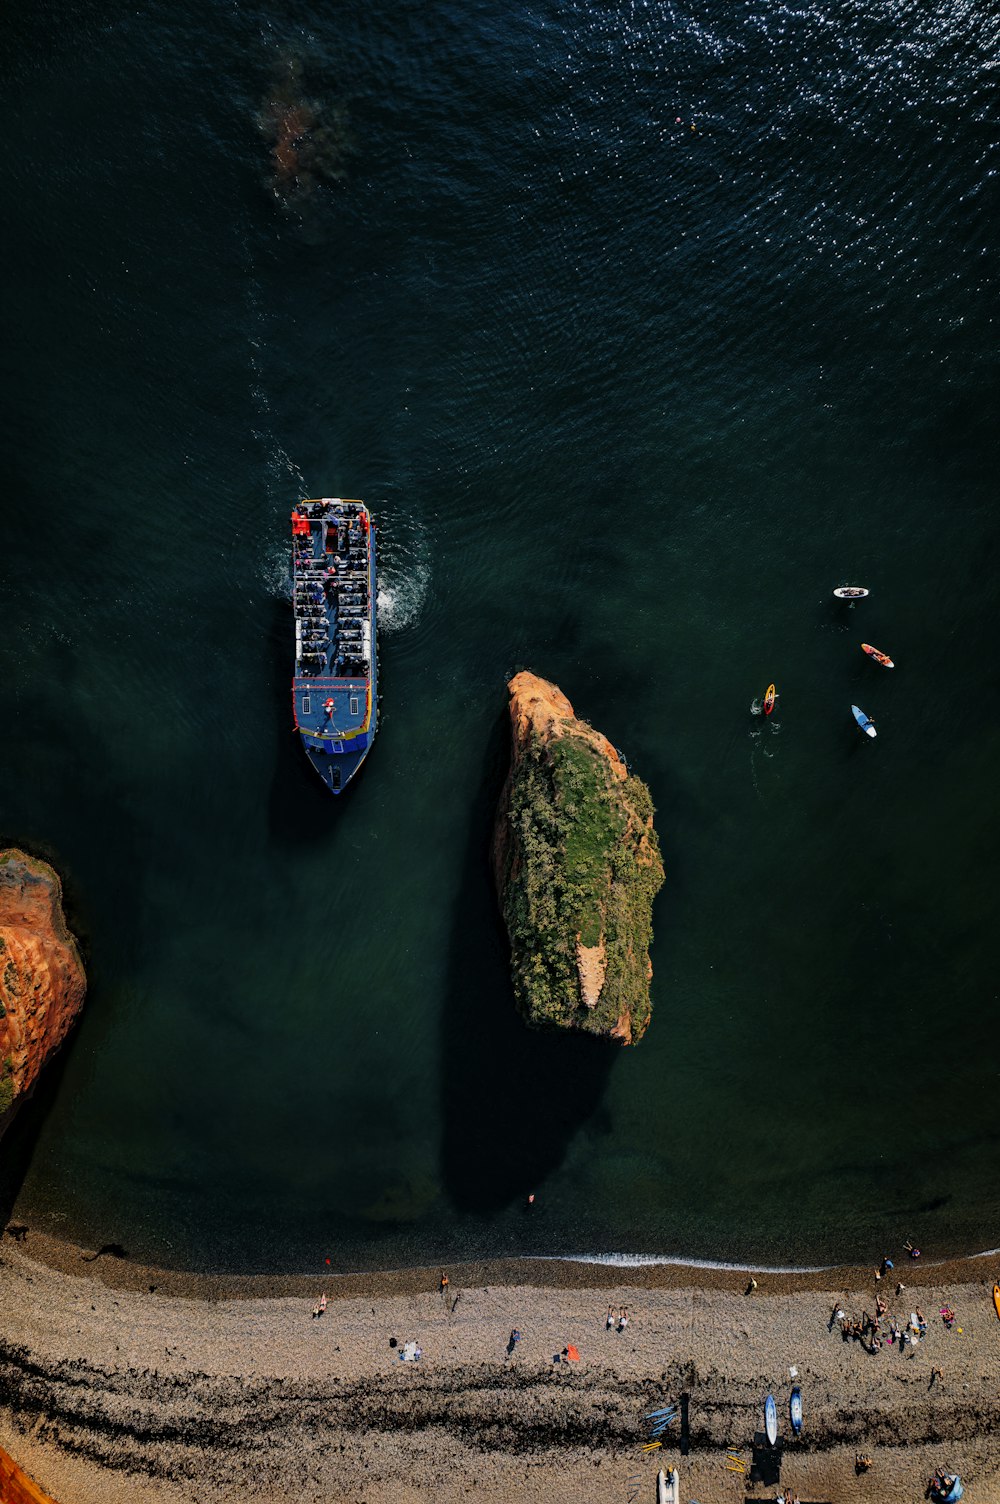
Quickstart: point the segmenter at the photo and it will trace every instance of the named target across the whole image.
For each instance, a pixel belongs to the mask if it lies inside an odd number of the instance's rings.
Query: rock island
[[[514,990],[520,1011],[532,1025],[574,1028],[632,1043],[640,1039],[650,1020],[652,903],[665,878],[648,789],[627,767],[608,739],[575,716],[572,705],[556,685],[524,671],[509,681],[512,763],[499,803],[493,841],[493,861],[500,905],[511,943]]]

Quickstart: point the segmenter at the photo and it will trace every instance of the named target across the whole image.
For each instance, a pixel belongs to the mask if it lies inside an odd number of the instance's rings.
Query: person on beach
[[[919,1259],[921,1252],[919,1248],[914,1247],[912,1243],[908,1240],[904,1245],[905,1248],[912,1260]]]
[[[449,1278],[445,1272],[442,1272],[440,1276],[439,1287],[439,1293],[444,1297],[446,1297],[450,1282]]]
[[[950,1330],[953,1326],[956,1319],[956,1313],[948,1304],[940,1308],[940,1313],[946,1326]]]
[[[887,1304],[880,1296],[876,1296],[876,1316],[881,1317],[887,1313]]]
[[[913,1313],[917,1318],[918,1331],[921,1338],[925,1336],[927,1332],[927,1323],[921,1309],[918,1306]]]
[[[623,1307],[620,1310],[620,1314],[617,1326],[617,1329],[619,1333],[623,1331],[627,1327],[629,1319],[627,1308]]]
[[[611,1330],[615,1323],[614,1309],[613,1306],[609,1305],[606,1320],[606,1330]]]
[[[325,1293],[322,1293],[316,1306],[313,1310],[312,1315],[313,1319],[317,1319],[323,1315],[327,1306],[327,1297]]]
[[[517,1344],[521,1339],[522,1333],[517,1329],[512,1329],[508,1341],[506,1352],[506,1357],[509,1359],[513,1354]]]
[[[834,1307],[828,1325],[828,1331],[832,1331],[835,1324],[840,1324],[842,1328],[846,1313],[838,1302]]]

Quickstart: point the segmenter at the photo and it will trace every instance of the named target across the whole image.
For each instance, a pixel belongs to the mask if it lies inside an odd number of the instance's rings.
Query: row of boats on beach
[[[678,1468],[660,1469],[657,1478],[657,1504],[680,1504]],[[777,1447],[779,1430],[777,1405],[773,1395],[768,1393],[764,1403],[764,1435],[768,1448],[773,1450]],[[796,1437],[801,1433],[803,1425],[803,1409],[801,1386],[794,1384],[789,1399],[789,1421],[793,1433]],[[645,1418],[654,1422],[653,1435],[662,1434],[671,1421],[677,1418],[677,1406],[673,1405],[651,1413]],[[737,1454],[729,1453],[727,1465],[728,1470],[743,1473],[746,1465],[737,1459]]]
[[[869,597],[870,592],[867,588],[858,586],[841,586],[834,589],[833,594],[836,599],[852,602]],[[871,738],[875,738],[877,733],[874,721],[858,706],[852,703],[851,710],[857,724],[864,733]],[[886,654],[868,643],[862,642],[861,647],[864,653],[881,666],[887,669],[894,669],[895,662]],[[773,712],[778,696],[776,686],[773,682],[768,685],[761,707],[765,717],[769,717]]]
[[[958,1504],[964,1494],[964,1487],[958,1473],[947,1470],[940,1470],[931,1477],[926,1494],[935,1504]],[[678,1468],[672,1467],[659,1470],[657,1477],[657,1504],[681,1504]],[[767,1394],[764,1404],[764,1438],[757,1437],[757,1443],[766,1440],[766,1449],[773,1453],[779,1447],[779,1429],[777,1404],[772,1394]],[[803,1429],[803,1409],[801,1386],[795,1383],[789,1396],[789,1419],[792,1432],[797,1438]],[[677,1406],[668,1406],[663,1410],[655,1411],[646,1419],[660,1418],[658,1422],[662,1431],[676,1416]],[[727,1470],[739,1473],[745,1473],[745,1465],[733,1451],[727,1454]],[[791,1492],[783,1489],[776,1504],[791,1504]],[[994,1302],[1000,1317],[1000,1286],[994,1285]]]

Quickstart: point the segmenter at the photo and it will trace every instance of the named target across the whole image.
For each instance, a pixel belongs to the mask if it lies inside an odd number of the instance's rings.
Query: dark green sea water
[[[782,1264],[873,1257],[910,1234],[930,1254],[1000,1243],[1000,1046],[995,1028],[1000,697],[995,658],[998,433],[996,17],[965,3],[462,4],[440,0],[313,7],[142,1],[129,8],[80,3],[19,10],[2,21],[4,264],[0,831],[57,863],[88,952],[91,993],[73,1044],[3,1144],[6,1208],[52,1231],[169,1264],[240,1269],[385,1266],[487,1253],[655,1253]],[[654,1024],[634,1052],[528,1033],[515,1016],[486,854],[504,761],[505,678],[523,666],[554,679],[652,787],[668,877],[655,911]],[[363,496],[377,517],[382,554],[381,729],[363,775],[339,803],[327,796],[295,747],[290,724],[289,509],[309,494]],[[266,102],[276,97],[326,131],[311,187],[276,198]],[[772,678],[782,697],[767,727],[747,713]],[[864,606],[836,608],[832,586],[867,584]],[[852,701],[877,719],[877,743],[856,733]],[[862,638],[893,654],[893,674],[862,657]]]

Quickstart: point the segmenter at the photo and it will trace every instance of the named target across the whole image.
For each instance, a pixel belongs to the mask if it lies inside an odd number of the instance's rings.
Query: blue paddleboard
[[[870,737],[874,738],[877,734],[874,724],[866,714],[857,705],[852,705],[851,710],[860,728]]]

